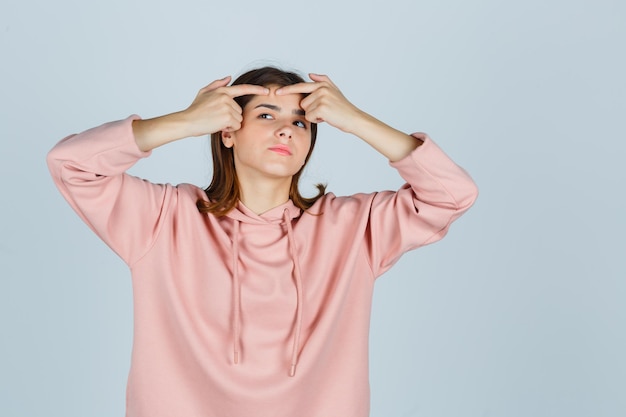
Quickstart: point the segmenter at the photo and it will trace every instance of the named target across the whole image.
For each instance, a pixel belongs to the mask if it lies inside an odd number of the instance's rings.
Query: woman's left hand
[[[391,161],[396,161],[403,158],[424,142],[420,139],[410,136],[389,126],[359,109],[347,100],[327,75],[308,74],[312,81],[283,87],[276,90],[276,95],[295,94],[310,94],[299,103],[305,112],[305,117],[309,122],[316,123],[325,122],[345,132],[354,134],[369,144]]]
[[[332,126],[346,132],[351,132],[351,128],[357,118],[362,117],[363,113],[355,106],[347,100],[335,84],[325,75],[320,75],[312,73],[308,75],[313,82],[308,82],[291,85],[280,88],[276,92],[277,95],[295,94],[310,94],[302,100],[300,104],[305,113],[305,117],[309,122],[316,123],[326,122]]]

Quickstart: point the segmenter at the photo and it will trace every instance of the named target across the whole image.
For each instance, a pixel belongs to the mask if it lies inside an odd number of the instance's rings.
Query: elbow
[[[63,181],[62,177],[63,177],[64,166],[66,165],[67,161],[62,152],[58,148],[58,146],[56,146],[50,150],[46,156],[46,161],[48,169],[53,180],[57,185]]]
[[[478,186],[474,181],[470,180],[467,185],[466,190],[465,196],[463,200],[463,205],[465,209],[469,209],[473,205],[477,199],[479,194]]]
[[[454,210],[457,212],[462,213],[469,209],[475,202],[479,194],[478,188],[475,182],[468,176],[461,181],[457,181],[453,190],[449,189],[451,197],[453,198],[454,204]]]
[[[64,138],[60,141],[47,153],[46,158],[46,162],[49,170],[55,180],[60,177],[61,172],[64,162],[67,161],[67,155],[68,153],[63,150],[66,148],[65,143],[69,140],[76,135],[72,134]]]
[[[46,155],[46,161],[49,171],[53,177],[56,178],[61,168],[61,161],[57,154],[56,148],[52,148]]]

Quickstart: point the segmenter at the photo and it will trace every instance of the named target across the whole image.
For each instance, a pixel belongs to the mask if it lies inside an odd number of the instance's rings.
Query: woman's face
[[[270,93],[266,96],[254,96],[243,109],[243,121],[240,129],[234,132],[223,133],[223,141],[225,146],[233,148],[235,166],[239,180],[266,178],[291,180],[292,176],[299,171],[304,164],[311,145],[311,125],[304,117],[304,112],[300,105],[302,96],[298,94],[276,96],[275,91],[278,87],[270,86]]]

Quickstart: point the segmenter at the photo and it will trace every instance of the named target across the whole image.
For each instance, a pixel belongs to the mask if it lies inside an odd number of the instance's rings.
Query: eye
[[[258,117],[262,119],[274,120],[273,119],[273,118],[270,114],[264,113],[263,113],[258,116]]]
[[[299,120],[298,120],[294,122],[294,126],[295,125],[298,127],[306,129],[307,126],[306,125],[303,121]]]

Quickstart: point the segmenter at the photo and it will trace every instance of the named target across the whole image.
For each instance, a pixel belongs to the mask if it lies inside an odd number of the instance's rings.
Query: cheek
[[[302,147],[302,157],[303,165],[306,161],[307,156],[310,151],[311,147],[311,142],[310,140],[307,142],[303,142]]]

